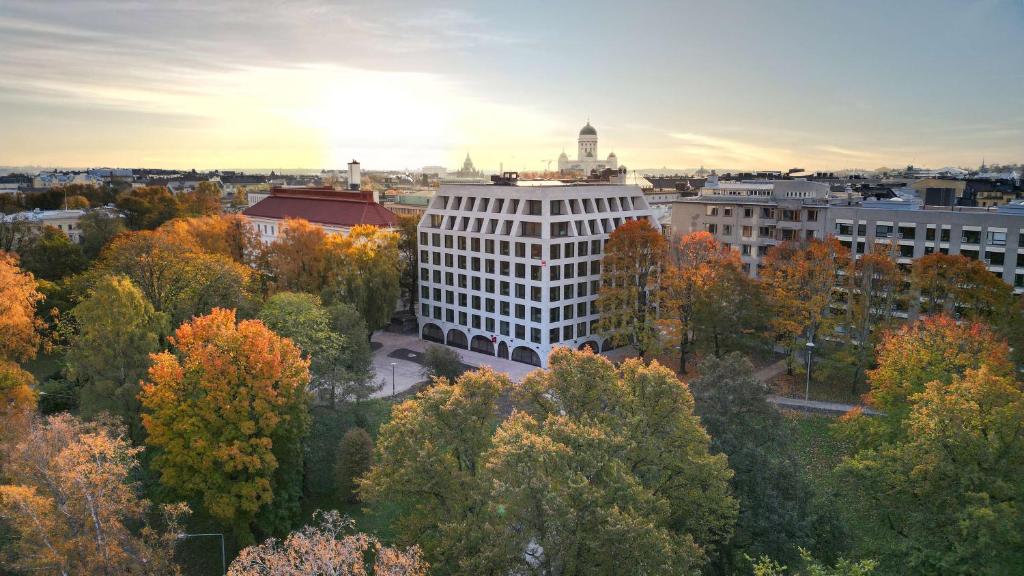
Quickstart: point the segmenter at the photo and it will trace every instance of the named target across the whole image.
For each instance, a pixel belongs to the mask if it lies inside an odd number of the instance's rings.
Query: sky
[[[1024,0],[778,0],[534,2],[530,0],[453,2],[286,0],[0,0],[0,165],[93,166],[192,168],[339,168],[355,157],[368,169],[416,169],[425,165],[459,166],[468,152],[481,169],[544,170],[564,150],[574,158],[578,129],[589,120],[598,129],[600,156],[613,151],[628,168],[845,169],[912,165],[933,167],[1024,162]]]

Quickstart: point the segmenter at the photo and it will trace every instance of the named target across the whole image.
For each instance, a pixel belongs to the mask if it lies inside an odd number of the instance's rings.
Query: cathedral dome
[[[582,136],[597,136],[596,129],[590,125],[589,120],[586,125],[580,130],[579,135]]]
[[[608,159],[617,158],[616,154],[613,152],[608,155]]]

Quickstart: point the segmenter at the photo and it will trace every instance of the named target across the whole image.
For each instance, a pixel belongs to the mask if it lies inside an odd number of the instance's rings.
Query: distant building
[[[434,194],[396,194],[390,202],[384,204],[390,211],[399,216],[422,216],[426,210]]]
[[[596,333],[597,318],[596,299],[600,284],[601,260],[609,233],[626,221],[643,219],[659,225],[641,190],[633,186],[609,184],[539,185],[535,182],[520,182],[507,185],[442,185],[418,225],[420,254],[420,305],[418,316],[421,338],[459,348],[539,366],[544,365],[553,346],[605,348],[604,339]]]
[[[486,174],[476,168],[471,159],[468,152],[461,168],[455,171],[449,171],[445,174],[439,176],[442,183],[452,184],[485,183],[489,181]]]
[[[770,247],[787,240],[823,239],[826,235],[827,225],[825,212],[828,206],[829,185],[823,183],[795,180],[725,182],[712,172],[696,196],[680,198],[673,203],[671,220],[673,235],[683,235],[699,231],[707,231],[725,246],[739,253],[745,272],[756,278],[763,258]]]
[[[40,231],[43,227],[51,226],[64,232],[73,243],[79,244],[83,241],[79,220],[86,214],[85,210],[78,209],[66,210],[36,210],[22,212],[6,215],[0,215],[0,220],[7,224],[16,223],[25,223],[28,232],[33,233]]]
[[[346,234],[355,226],[364,224],[392,228],[397,225],[397,216],[375,200],[373,191],[342,191],[327,187],[317,188],[313,187],[293,188],[274,187],[266,198],[247,208],[242,212],[256,228],[265,244],[275,241],[285,219],[292,218],[304,219],[323,228],[325,232]]]
[[[559,172],[565,175],[577,173],[587,176],[595,172],[601,172],[606,169],[616,170],[619,166],[617,157],[613,151],[603,160],[599,158],[597,130],[589,122],[579,131],[578,140],[577,159],[570,160],[564,150],[560,155],[558,161]]]

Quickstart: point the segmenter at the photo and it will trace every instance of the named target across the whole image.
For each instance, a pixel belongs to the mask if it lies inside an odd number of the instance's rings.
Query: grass
[[[794,452],[800,464],[817,489],[827,490],[827,483],[832,471],[850,451],[850,447],[847,443],[837,439],[830,429],[836,420],[833,416],[813,415],[795,412],[786,412],[785,415],[789,425]]]

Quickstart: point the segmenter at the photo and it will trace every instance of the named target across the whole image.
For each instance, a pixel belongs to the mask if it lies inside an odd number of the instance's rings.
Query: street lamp
[[[805,394],[805,401],[809,400],[809,390],[811,379],[811,371],[812,355],[815,345],[811,340],[806,343],[807,357],[807,368]]]
[[[180,533],[175,536],[179,540],[184,540],[189,538],[202,537],[219,537],[221,545],[222,565],[222,574],[227,575],[226,566],[226,555],[225,550],[224,535],[219,533],[200,533],[194,534]]]
[[[397,363],[393,362],[389,364],[391,364],[392,372],[392,399],[394,399],[395,395],[395,372],[396,364]]]

